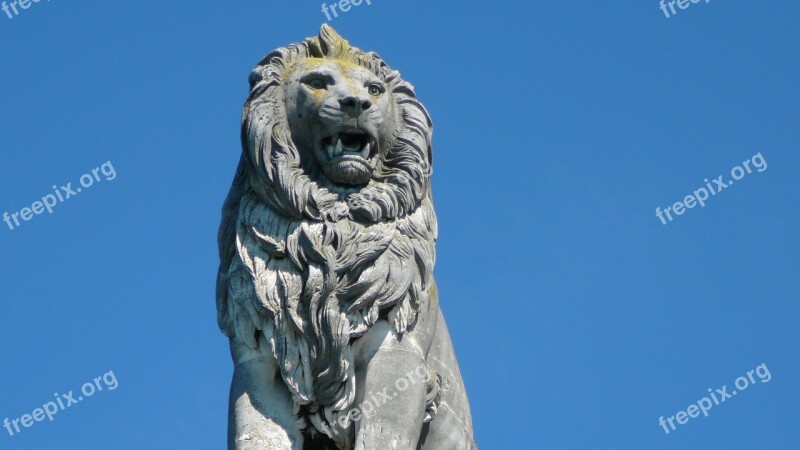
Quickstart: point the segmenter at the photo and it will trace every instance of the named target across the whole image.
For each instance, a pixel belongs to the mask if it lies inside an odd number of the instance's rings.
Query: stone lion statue
[[[218,318],[221,329],[229,338],[235,367],[230,398],[229,449],[291,450],[475,449],[469,405],[449,335],[441,313],[433,274],[437,223],[430,192],[432,121],[411,87],[375,53],[360,51],[324,24],[318,37],[271,52],[250,73],[250,94],[243,109],[242,155],[223,213],[219,237],[221,263],[217,283]]]

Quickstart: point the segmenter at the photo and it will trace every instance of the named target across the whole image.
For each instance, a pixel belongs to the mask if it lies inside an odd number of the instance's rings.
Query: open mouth
[[[322,139],[321,146],[330,161],[337,158],[358,157],[368,161],[373,155],[373,151],[375,147],[374,140],[370,134],[360,129],[353,128],[341,131],[331,136]]]

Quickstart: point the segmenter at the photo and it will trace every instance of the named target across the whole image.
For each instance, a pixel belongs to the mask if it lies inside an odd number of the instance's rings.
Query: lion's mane
[[[431,120],[412,88],[375,53],[366,53],[351,46],[329,27],[324,25],[319,36],[272,52],[262,60],[250,75],[250,94],[244,108],[242,124],[242,155],[233,185],[224,206],[219,238],[221,264],[217,284],[218,324],[228,336],[256,349],[261,333],[277,359],[282,376],[299,410],[319,430],[323,423],[332,424],[351,410],[356,390],[351,343],[380,318],[386,317],[400,335],[415,326],[418,311],[427,304],[435,256],[436,218],[431,201],[429,181],[432,169]],[[397,123],[390,147],[381,157],[369,184],[361,190],[338,191],[310,176],[292,139],[286,113],[283,79],[293,62],[305,58],[342,59],[366,68],[386,82],[397,108]]]

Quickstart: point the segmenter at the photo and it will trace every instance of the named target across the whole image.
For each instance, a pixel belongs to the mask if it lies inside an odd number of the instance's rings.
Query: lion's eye
[[[307,81],[307,84],[311,87],[315,89],[322,89],[326,87],[326,85],[325,81],[320,78],[314,78]]]
[[[377,84],[373,84],[369,86],[369,91],[370,95],[377,96],[381,95],[384,91],[384,89],[381,85]]]

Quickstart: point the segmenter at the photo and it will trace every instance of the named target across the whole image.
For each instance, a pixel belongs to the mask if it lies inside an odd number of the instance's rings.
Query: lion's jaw
[[[310,175],[318,174],[316,182],[322,176],[335,186],[350,187],[366,185],[372,177],[378,162],[386,153],[382,150],[391,146],[395,113],[391,94],[380,79],[364,68],[346,61],[311,58],[306,58],[296,63],[286,78],[285,93],[287,117],[293,140]]]

